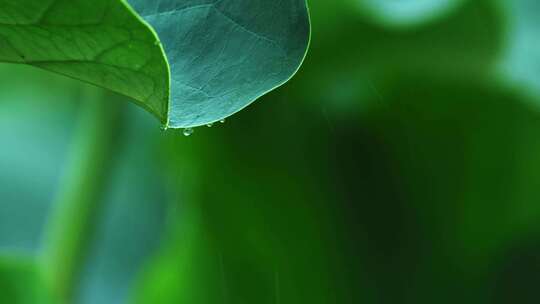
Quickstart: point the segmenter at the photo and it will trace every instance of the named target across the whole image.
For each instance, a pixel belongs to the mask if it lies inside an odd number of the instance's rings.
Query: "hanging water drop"
[[[210,128],[211,127],[213,126],[213,123],[208,123],[206,126]]]
[[[194,129],[192,128],[186,128],[184,129],[183,130],[183,135],[187,137],[187,136],[191,136],[194,132]]]
[[[227,121],[225,119],[221,119],[219,122],[223,124],[224,123]]]

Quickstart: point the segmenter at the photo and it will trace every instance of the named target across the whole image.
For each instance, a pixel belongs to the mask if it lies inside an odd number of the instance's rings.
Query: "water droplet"
[[[225,119],[221,119],[219,122],[223,124],[224,123],[227,121]]]
[[[211,127],[213,126],[213,123],[208,123],[206,126],[210,128]]]
[[[183,129],[183,135],[186,136],[190,136],[194,133],[194,129],[192,128],[187,128]]]

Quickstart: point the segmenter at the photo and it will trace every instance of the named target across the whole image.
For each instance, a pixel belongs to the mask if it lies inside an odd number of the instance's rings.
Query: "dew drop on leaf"
[[[224,123],[227,121],[224,119],[220,120],[219,122],[223,124]]]
[[[194,133],[194,129],[192,128],[187,128],[183,129],[183,135],[186,136],[190,136]]]
[[[213,126],[213,123],[208,123],[210,124],[205,125],[210,128],[211,127]]]

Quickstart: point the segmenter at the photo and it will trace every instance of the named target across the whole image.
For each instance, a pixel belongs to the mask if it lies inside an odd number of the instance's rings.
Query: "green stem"
[[[81,91],[82,105],[80,122],[76,130],[66,174],[54,205],[54,209],[47,228],[44,258],[45,275],[54,296],[62,303],[72,303],[74,292],[77,286],[77,276],[83,265],[88,244],[91,240],[96,220],[103,198],[106,176],[109,171],[114,152],[115,134],[117,127],[118,110],[116,101],[107,100],[107,95],[102,90],[91,87],[84,87]]]

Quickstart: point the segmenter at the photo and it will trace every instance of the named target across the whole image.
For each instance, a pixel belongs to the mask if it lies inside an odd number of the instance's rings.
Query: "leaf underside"
[[[154,27],[164,46],[171,69],[171,98],[169,118],[169,126],[174,128],[198,126],[217,121],[231,115],[240,110],[262,95],[281,85],[291,78],[303,61],[309,42],[310,29],[308,12],[305,0],[286,0],[280,1],[258,0],[129,0],[130,3],[140,15]]]

